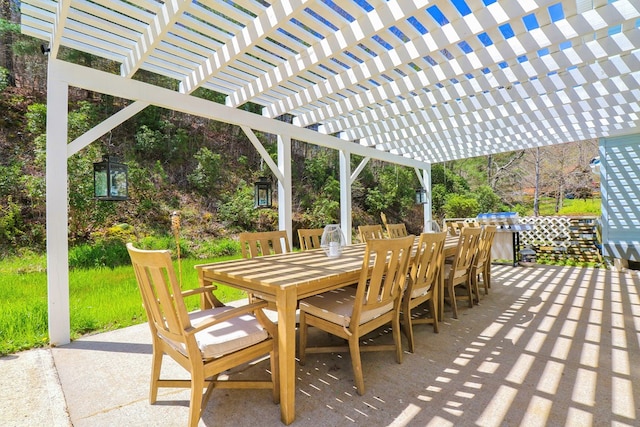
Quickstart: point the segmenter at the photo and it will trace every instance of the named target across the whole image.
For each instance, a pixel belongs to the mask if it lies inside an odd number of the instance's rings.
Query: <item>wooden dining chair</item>
[[[478,282],[479,282],[479,276],[482,276],[485,296],[487,294],[490,287],[491,263],[491,250],[497,227],[494,225],[485,225],[482,229],[476,255],[473,261],[471,278],[472,280],[472,287],[478,301],[480,297]]]
[[[460,231],[459,241],[456,252],[450,264],[445,262],[444,272],[446,296],[449,298],[453,313],[453,317],[457,319],[458,315],[455,288],[460,285],[465,285],[468,294],[469,306],[473,308],[473,297],[471,276],[473,259],[476,253],[480,238],[481,228],[477,227],[463,227]]]
[[[149,400],[152,405],[156,402],[159,387],[185,387],[191,389],[188,426],[196,427],[214,388],[249,388],[272,389],[274,402],[279,403],[279,394],[276,327],[261,311],[268,303],[259,302],[237,307],[222,306],[188,312],[184,302],[185,297],[210,293],[216,286],[204,286],[185,291],[181,289],[174,270],[169,250],[138,250],[129,242],[127,247],[132,263],[151,331],[153,351]],[[271,379],[266,381],[234,380],[218,380],[218,375],[234,367],[254,361],[267,355],[271,358]],[[190,373],[190,379],[160,379],[163,355],[168,355]]]
[[[454,221],[448,221],[447,223],[446,221],[447,229],[447,230],[450,236],[458,236],[461,228],[458,222]]]
[[[374,239],[383,239],[384,237],[382,226],[379,224],[374,225],[363,225],[358,227],[359,234],[361,243],[365,243],[369,240]]]
[[[285,230],[277,230],[279,231],[259,232],[246,232],[240,233],[239,238],[243,258],[252,258],[266,255],[286,253],[290,252],[290,246],[287,234]]]
[[[391,238],[403,237],[408,235],[405,224],[403,223],[399,223],[397,224],[386,224],[386,228],[388,237]]]
[[[318,228],[314,229],[298,229],[298,234],[300,246],[301,250],[319,249],[321,244],[321,238],[324,232],[324,228]]]
[[[439,298],[441,283],[441,274],[443,266],[443,250],[447,232],[439,233],[422,233],[419,238],[417,249],[411,266],[402,302],[402,325],[409,344],[409,350],[412,354],[415,350],[413,328],[413,324],[433,324],[434,332],[439,332],[438,324]],[[428,301],[430,318],[424,317],[413,317],[412,310]]]
[[[414,239],[413,235],[396,239],[375,239],[367,241],[361,272],[357,286],[349,286],[300,300],[299,356],[300,364],[305,364],[306,353],[350,352],[356,387],[359,394],[363,395],[365,391],[360,352],[360,337],[391,322],[394,344],[388,345],[373,344],[365,346],[367,351],[396,351],[396,362],[402,363],[401,331],[399,319],[402,293],[405,283]],[[307,326],[314,326],[347,341],[349,346],[307,347]]]

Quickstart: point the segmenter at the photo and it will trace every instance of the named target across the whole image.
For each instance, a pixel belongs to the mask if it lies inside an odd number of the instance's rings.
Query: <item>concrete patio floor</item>
[[[435,334],[429,324],[416,326],[417,349],[414,355],[405,351],[403,364],[396,364],[392,352],[362,353],[366,395],[360,397],[354,390],[350,360],[347,355],[310,355],[305,366],[298,365],[295,426],[442,426],[465,425],[492,426],[537,426],[640,425],[640,281],[637,272],[548,266],[522,267],[494,265],[491,293],[471,310],[462,304],[460,318],[455,321],[447,310],[439,334]],[[35,350],[0,358],[0,426],[185,426],[188,413],[188,390],[161,389],[158,404],[148,404],[151,346],[147,324],[90,336],[57,348]],[[272,402],[269,390],[215,390],[199,425],[204,426],[280,426],[280,407]],[[231,375],[266,375],[268,360]],[[182,369],[166,358],[163,373],[182,376]],[[391,340],[389,329],[370,337],[374,341]],[[329,339],[324,333],[316,333],[309,340]]]

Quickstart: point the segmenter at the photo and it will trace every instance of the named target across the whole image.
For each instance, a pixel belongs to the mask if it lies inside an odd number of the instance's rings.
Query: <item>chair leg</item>
[[[491,286],[491,265],[489,261],[485,266],[485,268],[483,272],[483,278],[485,286],[485,295],[488,294],[488,290]]]
[[[458,317],[457,305],[455,293],[455,286],[451,284],[448,287],[449,296],[451,303],[453,314],[453,318],[457,319]]]
[[[473,279],[473,275],[469,275],[466,282],[466,286],[468,295],[469,303],[469,308],[473,308],[474,298],[473,284],[474,280]]]
[[[149,398],[150,404],[154,404],[157,400],[158,386],[158,382],[160,377],[163,355],[162,351],[156,349],[158,348],[154,344],[153,349],[153,353],[151,374],[151,378],[150,391]]]
[[[405,303],[403,309],[403,329],[407,338],[408,342],[409,352],[414,353],[415,352],[414,339],[411,316],[411,309],[408,303]]]
[[[439,333],[439,327],[438,323],[439,319],[438,312],[436,308],[436,304],[434,301],[435,298],[433,298],[428,301],[429,305],[429,309],[432,314],[434,325],[434,331],[435,333]]]
[[[307,329],[308,327],[306,321],[305,313],[302,311],[300,311],[299,320],[299,352],[298,350],[299,364],[304,366],[305,362],[307,340]]]
[[[473,274],[470,278],[472,282],[471,288],[472,287],[473,288],[474,300],[473,302],[479,304],[480,297],[478,281],[480,271],[474,270]]]
[[[203,403],[204,375],[200,370],[193,369],[191,381],[191,394],[189,412],[189,421],[188,425],[191,427],[197,427],[200,419]]]
[[[272,383],[273,389],[272,388],[273,396],[273,400],[275,404],[280,403],[280,393],[279,370],[279,362],[278,351],[277,349],[270,352],[270,362]],[[273,344],[277,347],[277,342]]]
[[[396,359],[397,363],[402,364],[402,358],[403,354],[402,353],[401,332],[400,327],[400,315],[399,311],[397,311],[392,322],[392,332],[395,343],[396,351]]]
[[[352,335],[349,340],[350,355],[352,362],[352,366],[354,373],[354,379],[358,394],[362,396],[365,392],[364,382],[362,368],[361,357],[359,347],[359,339],[356,335]]]

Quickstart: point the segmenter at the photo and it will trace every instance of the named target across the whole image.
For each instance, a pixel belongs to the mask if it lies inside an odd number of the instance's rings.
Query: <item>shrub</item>
[[[218,240],[205,241],[201,245],[199,251],[199,255],[201,258],[216,257],[227,257],[239,255],[241,250],[239,242],[232,239],[222,239]]]
[[[480,206],[477,199],[457,194],[452,194],[447,200],[444,206],[445,216],[452,218],[468,218],[477,216],[480,210]]]
[[[73,247],[69,250],[69,264],[70,268],[85,268],[83,269],[102,267],[108,267],[113,268],[130,263],[130,259],[125,244],[120,240],[116,239],[100,240],[94,244],[85,244]]]

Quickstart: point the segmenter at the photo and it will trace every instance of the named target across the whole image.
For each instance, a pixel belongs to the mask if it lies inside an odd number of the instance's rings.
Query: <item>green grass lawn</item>
[[[596,198],[584,200],[580,199],[565,199],[563,202],[563,206],[557,214],[555,212],[555,199],[551,198],[540,198],[540,215],[543,216],[564,215],[569,216],[601,216],[601,198]],[[533,215],[530,211],[529,215]]]
[[[31,348],[48,345],[48,311],[46,262],[44,256],[25,256],[0,261],[0,356]],[[145,322],[146,318],[134,274],[131,265],[116,268],[84,269],[71,270],[69,276],[69,289],[71,334],[72,340],[88,333],[110,330]],[[222,260],[223,258],[215,259],[182,259],[182,282],[185,289],[192,288],[198,285],[197,273],[194,269],[194,265]],[[244,292],[225,286],[220,286],[215,295],[224,302],[245,298]],[[186,300],[190,310],[197,308],[199,300],[197,296]],[[177,261],[175,267],[178,273]]]

